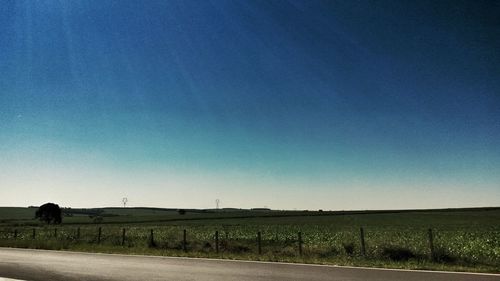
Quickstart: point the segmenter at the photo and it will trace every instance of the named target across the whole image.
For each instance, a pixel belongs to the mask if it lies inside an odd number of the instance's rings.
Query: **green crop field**
[[[137,254],[205,257],[352,265],[404,268],[500,272],[500,208],[488,208],[444,210],[338,212],[297,211],[207,210],[187,210],[183,216],[173,209],[134,208],[66,209],[62,225],[45,225],[33,219],[36,208],[0,208],[0,246]],[[432,246],[428,229],[432,230]]]

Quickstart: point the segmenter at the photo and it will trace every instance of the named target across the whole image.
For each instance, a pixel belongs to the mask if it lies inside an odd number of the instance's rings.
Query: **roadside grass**
[[[399,269],[471,272],[500,273],[500,265],[469,263],[466,261],[455,261],[450,262],[434,261],[421,257],[414,257],[401,260],[388,258],[381,256],[374,256],[364,257],[357,255],[350,256],[335,252],[329,255],[321,256],[314,253],[305,253],[299,257],[290,249],[284,249],[281,251],[267,251],[260,255],[254,252],[240,251],[242,252],[234,251],[231,252],[225,251],[218,254],[210,250],[193,250],[185,252],[180,249],[171,248],[139,246],[130,247],[124,246],[90,244],[83,242],[70,242],[72,243],[57,241],[18,241],[1,242],[0,246],[5,247],[39,249],[112,254],[139,255],[157,256],[224,259],[272,262],[283,262],[313,264],[347,266],[355,266]]]

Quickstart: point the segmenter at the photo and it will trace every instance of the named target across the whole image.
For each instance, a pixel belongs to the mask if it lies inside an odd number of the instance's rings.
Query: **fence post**
[[[183,249],[186,253],[187,249],[187,236],[186,229],[184,229],[183,232]]]
[[[260,230],[257,234],[258,250],[258,254],[260,255],[262,254],[261,241],[261,234]]]
[[[122,230],[122,238],[121,245],[123,246],[125,242],[125,238],[126,230],[124,227]]]
[[[430,259],[433,260],[435,256],[434,253],[434,248],[433,237],[433,233],[431,228],[429,228],[428,231],[429,246],[430,250]]]
[[[77,239],[80,239],[80,227],[78,227],[77,230]]]
[[[215,233],[215,242],[216,252],[218,255],[219,251],[219,233],[217,230]]]
[[[360,233],[361,249],[361,255],[364,256],[366,255],[365,238],[364,235],[364,230],[362,226],[360,229]]]
[[[102,230],[100,226],[98,229],[98,244],[100,244],[101,240],[101,238]]]
[[[57,238],[57,228],[55,228],[54,231],[54,238]]]
[[[16,228],[14,231],[14,239],[17,239],[18,231]]]
[[[298,232],[298,241],[299,255],[302,256],[302,233],[300,232]]]
[[[36,230],[37,229],[33,228],[32,233],[32,239],[36,239]]]
[[[150,231],[150,237],[149,246],[152,247],[155,245],[154,238],[154,232],[152,228]]]

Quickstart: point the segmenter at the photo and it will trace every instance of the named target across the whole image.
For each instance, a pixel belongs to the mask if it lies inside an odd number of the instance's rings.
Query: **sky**
[[[179,208],[214,208],[216,199],[220,199],[220,207],[329,210],[427,208],[500,206],[500,1],[337,1],[185,0],[145,1],[111,0],[67,1],[6,1],[0,5],[0,206],[26,206],[54,202],[67,207],[121,206],[123,197],[128,197],[128,205]]]

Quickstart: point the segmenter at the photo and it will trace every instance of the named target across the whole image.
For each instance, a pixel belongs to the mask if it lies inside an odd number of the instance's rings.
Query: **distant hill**
[[[324,218],[335,216],[343,216],[355,218],[361,215],[383,215],[414,214],[423,219],[429,215],[447,217],[466,216],[464,217],[489,216],[500,217],[500,207],[467,208],[437,209],[395,210],[368,210],[346,211],[306,211],[273,210],[265,208],[241,209],[234,208],[214,209],[184,209],[186,214],[180,214],[177,209],[169,208],[133,207],[127,208],[106,207],[102,208],[63,208],[63,224],[92,224],[97,222],[111,224],[136,223],[163,223],[187,221],[213,221],[243,219],[258,219],[275,218],[281,220],[291,219],[304,222],[320,221]],[[0,207],[0,226],[19,225],[38,225],[42,223],[34,219],[37,208],[13,207]]]

